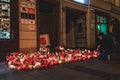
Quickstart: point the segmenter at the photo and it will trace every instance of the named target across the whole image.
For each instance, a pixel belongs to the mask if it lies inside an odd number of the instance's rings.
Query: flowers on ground
[[[64,50],[60,52],[55,52],[53,53],[48,50],[29,53],[20,53],[16,52],[12,53],[8,56],[6,56],[7,64],[10,69],[20,70],[27,69],[34,69],[39,68],[46,67],[54,65],[63,63],[67,62],[80,61],[90,59],[96,57],[100,56],[98,55],[100,54],[96,51],[86,50],[88,49],[83,50],[77,49],[78,50],[72,49],[66,49],[68,50]]]

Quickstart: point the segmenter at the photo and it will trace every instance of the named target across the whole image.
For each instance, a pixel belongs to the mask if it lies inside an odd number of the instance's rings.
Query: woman
[[[107,36],[100,32],[98,35],[99,41],[98,39],[98,44],[97,49],[100,53],[99,58],[98,56],[98,60],[106,60],[108,56],[110,48],[109,38]]]

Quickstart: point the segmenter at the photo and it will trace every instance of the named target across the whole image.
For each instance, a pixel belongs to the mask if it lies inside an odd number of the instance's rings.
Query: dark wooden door
[[[37,16],[38,14],[37,20],[38,26],[37,24],[38,30],[38,47],[40,47],[39,42],[39,36],[42,34],[48,34],[49,35],[50,43],[50,48],[52,49],[56,48],[54,47],[57,46],[58,42],[58,25],[59,27],[58,22],[58,14],[59,16],[58,11],[58,6],[54,3],[46,2],[42,1],[38,1],[39,5],[38,3],[38,10],[37,14],[38,12]]]
[[[50,39],[50,45],[53,49],[57,44],[57,30],[56,23],[55,16],[50,14],[40,14],[40,20],[39,31],[39,35],[44,34],[48,34]]]

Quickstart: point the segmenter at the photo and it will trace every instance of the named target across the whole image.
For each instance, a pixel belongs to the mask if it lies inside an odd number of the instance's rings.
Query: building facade
[[[62,37],[60,42],[64,43],[66,46],[71,47],[78,47],[95,48],[96,46],[96,42],[97,34],[100,32],[104,32],[102,33],[107,34],[109,30],[110,28],[111,30],[110,24],[112,24],[111,20],[114,19],[118,22],[119,22],[120,16],[120,11],[119,13],[120,7],[120,1],[118,0],[61,0],[61,5],[63,9],[64,10],[61,10],[62,19],[61,22],[61,26],[63,30],[60,30],[64,32],[59,33],[64,37]],[[119,34],[119,28],[120,26],[118,24],[118,33],[115,32],[117,31],[113,31],[114,33]],[[70,15],[70,19],[69,20],[68,15]],[[115,28],[114,26],[112,29]],[[66,30],[71,29],[68,31]]]
[[[111,32],[117,32],[112,29],[114,28],[116,29],[118,33],[115,34],[118,35],[119,31],[119,25],[118,27],[110,26],[114,21],[115,20],[119,22],[120,20],[120,1],[118,0],[0,0],[0,53],[1,57],[7,55],[8,53],[17,51],[24,52],[29,52],[38,51],[41,45],[40,44],[40,35],[44,34],[48,34],[49,36],[49,42],[51,49],[53,49],[57,46],[60,45],[64,46],[68,48],[95,48],[96,46],[96,37],[99,31],[103,32],[105,35],[109,29]]]

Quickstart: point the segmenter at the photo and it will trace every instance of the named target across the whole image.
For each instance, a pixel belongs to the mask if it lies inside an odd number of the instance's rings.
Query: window
[[[103,34],[107,34],[107,17],[103,16],[96,15],[97,21],[97,28],[98,32],[102,32]]]
[[[89,5],[90,4],[89,0],[73,0],[71,1],[77,2],[83,4]]]
[[[1,39],[3,40],[6,39],[4,40],[9,39],[10,39],[10,0],[0,0],[0,41]]]

